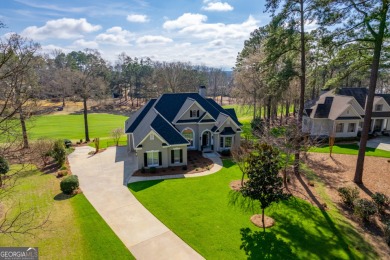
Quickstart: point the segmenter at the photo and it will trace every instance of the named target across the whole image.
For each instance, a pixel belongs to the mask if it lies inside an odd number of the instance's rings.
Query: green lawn
[[[207,259],[281,259],[373,259],[378,258],[370,247],[339,212],[331,205],[332,201],[327,201],[330,210],[322,211],[302,200],[296,199],[276,205],[265,213],[276,220],[276,225],[264,233],[250,222],[251,213],[246,213],[237,207],[229,205],[230,197],[229,183],[241,177],[238,167],[229,161],[224,161],[224,168],[217,173],[205,177],[182,179],[150,181],[130,184],[129,189],[145,207],[187,243]]]
[[[336,154],[344,154],[357,155],[359,150],[359,146],[356,144],[337,144],[339,145],[334,145],[333,148],[332,152]],[[366,156],[372,156],[390,158],[390,152],[378,149],[367,147],[366,148]],[[329,147],[330,146],[326,145],[325,146],[312,148],[311,147],[310,152],[327,153],[329,153]]]
[[[70,139],[74,141],[81,139],[85,140],[83,115],[47,115],[43,116],[34,117],[33,120],[29,122],[29,135],[31,139],[37,139],[41,137],[46,137],[56,139]],[[124,128],[124,122],[128,117],[117,115],[98,113],[88,115],[89,130],[90,138],[92,139],[96,137],[105,138],[109,137],[112,129],[120,127]]]
[[[29,170],[24,170],[11,197],[4,201],[5,208],[12,207],[11,215],[15,214],[19,203],[25,210],[34,206],[35,216],[32,223],[40,223],[45,217],[49,215],[49,222],[45,229],[37,231],[35,237],[24,235],[16,235],[14,240],[8,236],[0,235],[0,246],[10,246],[39,247],[39,254],[41,259],[135,259],[125,246],[101,217],[88,201],[82,193],[70,198],[65,198],[61,193],[59,189],[59,180],[52,175],[48,174],[43,174],[35,169]]]

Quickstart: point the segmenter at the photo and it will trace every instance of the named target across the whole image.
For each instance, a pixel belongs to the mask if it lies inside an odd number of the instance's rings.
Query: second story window
[[[190,117],[199,117],[199,110],[190,110]]]
[[[382,111],[383,107],[383,105],[382,104],[378,104],[376,105],[375,106],[375,111]]]

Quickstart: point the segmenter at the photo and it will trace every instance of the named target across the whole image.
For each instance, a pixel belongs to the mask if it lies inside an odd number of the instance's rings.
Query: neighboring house
[[[138,168],[146,167],[163,167],[183,165],[187,165],[187,150],[196,150],[205,152],[220,151],[240,145],[241,124],[238,120],[234,109],[224,109],[213,100],[205,97],[206,91],[205,87],[201,86],[198,93],[182,93],[164,94],[157,99],[152,99],[125,122],[125,132],[128,138],[127,146],[129,151],[136,153],[138,160]]]
[[[368,90],[365,88],[343,88],[336,90],[324,91],[318,99],[307,102],[305,105],[302,130],[312,136],[334,136],[339,138],[346,137],[356,137],[359,131],[361,131],[364,119],[365,109]],[[390,94],[375,94],[372,117],[370,129],[370,133],[380,133],[383,131],[390,130]]]

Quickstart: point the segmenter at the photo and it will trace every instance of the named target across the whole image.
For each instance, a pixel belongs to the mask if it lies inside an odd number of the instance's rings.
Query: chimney
[[[199,95],[203,97],[204,98],[206,98],[206,87],[204,86],[199,86]]]

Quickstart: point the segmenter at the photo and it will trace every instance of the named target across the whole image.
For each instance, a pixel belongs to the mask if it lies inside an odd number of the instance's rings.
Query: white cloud
[[[136,14],[130,14],[132,15],[127,15],[127,21],[131,22],[140,23],[144,23],[149,21],[149,19],[146,15]]]
[[[162,36],[149,35],[145,35],[137,39],[136,43],[140,45],[143,44],[163,44],[173,42],[173,40],[169,38]]]
[[[42,40],[50,38],[68,39],[77,38],[82,38],[85,33],[89,33],[97,31],[101,29],[101,25],[93,25],[88,22],[85,18],[76,19],[68,18],[63,18],[56,20],[49,20],[43,27],[31,26],[26,28],[20,33],[24,36],[37,40]]]
[[[204,2],[208,4],[207,5],[202,7],[203,10],[208,11],[213,11],[222,12],[231,11],[235,8],[229,4],[225,2],[214,2],[206,1]]]
[[[82,49],[86,48],[97,49],[99,46],[97,42],[93,41],[87,41],[83,39],[80,39],[73,42],[72,46],[76,48],[82,48]]]
[[[125,30],[118,26],[107,29],[105,33],[102,33],[96,36],[95,40],[98,42],[106,44],[121,45],[130,45],[130,41],[134,39],[134,34],[129,31]]]
[[[200,14],[184,13],[183,15],[179,17],[175,20],[169,20],[165,22],[164,21],[163,28],[166,29],[171,30],[183,28],[190,26],[196,26],[201,24],[206,21],[207,21],[207,16]]]
[[[246,40],[251,32],[259,26],[257,20],[250,15],[247,20],[242,23],[236,24],[212,23],[205,23],[207,17],[203,15],[199,14],[192,14],[186,13],[181,16],[175,20],[171,20],[164,23],[163,27],[166,29],[178,29],[178,32],[183,35],[190,35],[190,36],[202,39],[229,39]]]

